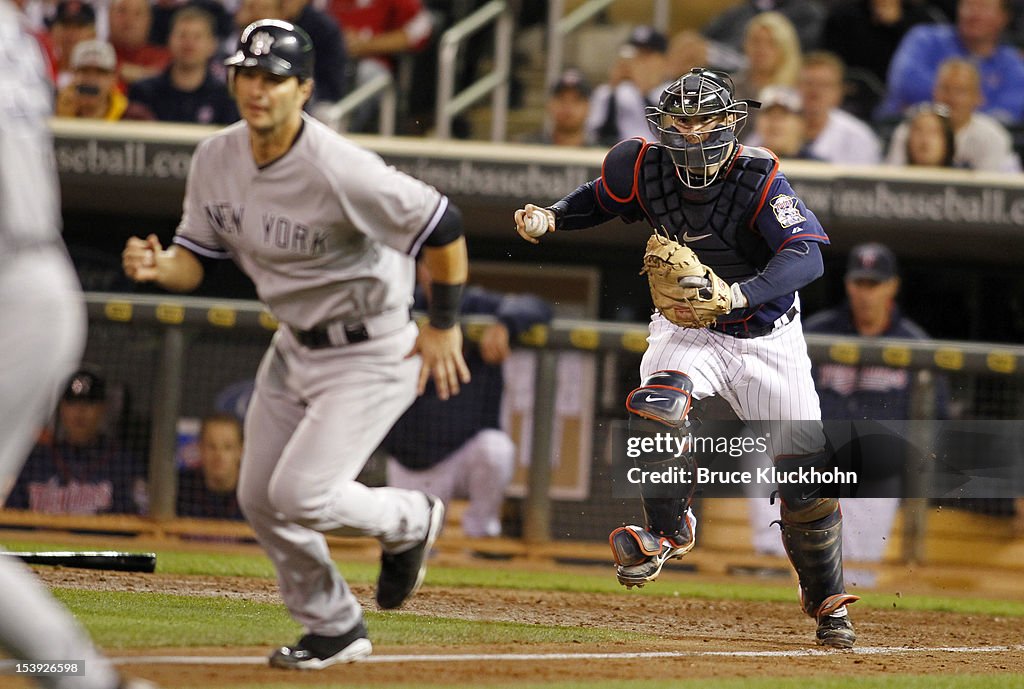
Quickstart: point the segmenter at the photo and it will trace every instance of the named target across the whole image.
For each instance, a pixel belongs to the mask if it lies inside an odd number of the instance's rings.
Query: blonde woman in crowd
[[[756,15],[747,25],[744,44],[744,53],[748,62],[748,67],[735,78],[735,95],[741,99],[753,99],[766,86],[795,86],[801,65],[801,51],[797,33],[792,23],[779,12],[769,11]],[[754,121],[757,115],[757,109],[750,109],[746,129],[747,134],[754,131]]]

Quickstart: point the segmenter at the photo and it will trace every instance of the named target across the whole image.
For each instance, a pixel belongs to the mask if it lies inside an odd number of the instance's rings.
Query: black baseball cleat
[[[828,615],[818,619],[816,635],[816,640],[819,645],[839,649],[849,649],[853,647],[856,640],[856,634],[847,614],[839,617]]]
[[[429,513],[427,530],[423,539],[412,547],[398,553],[382,553],[381,568],[377,585],[376,599],[380,609],[394,609],[399,607],[418,590],[425,576],[427,557],[443,526],[445,509],[442,501],[437,497],[424,494],[429,504]]]
[[[361,621],[350,632],[337,636],[324,636],[313,634],[304,635],[295,645],[282,647],[272,653],[269,658],[270,667],[304,670],[320,670],[338,663],[349,663],[370,655],[372,648],[365,624]]]

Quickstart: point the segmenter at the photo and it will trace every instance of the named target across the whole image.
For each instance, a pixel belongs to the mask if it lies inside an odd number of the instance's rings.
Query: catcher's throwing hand
[[[462,332],[458,325],[445,329],[437,329],[425,322],[421,327],[415,346],[406,357],[412,357],[419,353],[422,357],[422,365],[418,382],[418,394],[423,394],[428,380],[432,375],[439,399],[446,400],[460,391],[460,384],[470,383],[470,373],[462,353]]]
[[[663,316],[676,325],[689,328],[702,328],[714,324],[719,316],[733,310],[732,289],[708,267],[703,265],[691,249],[655,232],[649,240],[644,258],[644,267],[640,274],[647,274],[653,303]]]
[[[519,235],[528,242],[535,244],[539,243],[539,237],[549,232],[555,231],[555,216],[553,212],[547,209],[528,203],[522,208],[516,211],[514,215],[516,230]]]
[[[151,234],[145,239],[134,237],[129,238],[122,253],[122,263],[125,274],[135,282],[149,282],[157,280],[158,274],[157,257],[163,250],[158,238],[155,234]]]

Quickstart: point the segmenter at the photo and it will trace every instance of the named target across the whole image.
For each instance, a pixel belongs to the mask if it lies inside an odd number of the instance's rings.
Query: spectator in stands
[[[129,106],[129,101],[118,88],[116,56],[113,47],[105,41],[87,40],[76,45],[73,51],[71,63],[73,74],[71,83],[59,92],[56,103],[56,116],[61,117],[96,119],[115,121],[126,119],[149,119],[147,114]]]
[[[552,88],[546,103],[546,122],[541,130],[520,139],[520,143],[528,143],[575,147],[593,145],[593,141],[588,134],[585,126],[589,110],[590,86],[586,77],[580,70],[573,68],[565,70]]]
[[[114,47],[118,58],[120,79],[127,84],[131,84],[142,79],[158,75],[166,68],[171,58],[168,48],[148,42],[152,18],[152,8],[148,0],[111,0],[109,14],[109,40]]]
[[[310,105],[312,113],[320,113],[321,109],[342,99],[348,89],[348,56],[344,37],[336,19],[326,12],[316,8],[309,0],[282,0],[283,17],[306,31],[312,40],[314,48],[314,90]]]
[[[217,48],[213,16],[198,7],[185,6],[176,13],[172,21],[169,48],[172,58],[171,63],[162,74],[133,83],[129,90],[130,101],[147,109],[155,119],[162,121],[208,124],[228,124],[239,120],[237,108],[225,84],[214,76],[210,68],[210,60]]]
[[[805,56],[799,79],[799,88],[802,97],[807,138],[810,142],[810,152],[816,157],[824,161],[836,164],[878,164],[881,160],[881,143],[869,125],[839,108],[843,98],[844,66],[841,60],[832,53],[817,51]]]
[[[179,476],[177,506],[177,516],[223,519],[243,519],[235,496],[243,447],[243,434],[241,422],[232,414],[218,413],[205,417],[202,421],[198,437],[199,467],[182,471]]]
[[[551,307],[543,299],[530,295],[501,294],[470,286],[465,292],[462,304],[463,314],[492,314],[498,321],[483,332],[478,349],[468,348],[465,356],[471,372],[471,382],[462,386],[460,394],[446,401],[439,400],[432,383],[395,425],[382,446],[390,456],[387,463],[388,484],[395,487],[424,490],[439,497],[447,503],[454,498],[469,498],[469,506],[463,515],[462,527],[465,535],[472,537],[495,537],[501,533],[500,513],[505,489],[512,477],[515,463],[515,447],[510,437],[500,429],[499,418],[503,388],[502,363],[510,352],[510,342],[534,325],[548,322],[552,315]],[[429,295],[429,284],[420,270],[420,286],[416,294],[416,308],[425,310]]]
[[[825,17],[825,9],[824,4],[815,0],[746,0],[727,9],[716,16],[703,27],[702,33],[708,38],[730,46],[737,50],[741,50],[746,39],[745,27],[755,18],[767,11],[773,11],[785,17],[798,33],[800,46],[804,51],[818,48]]]
[[[870,119],[884,94],[886,75],[891,59],[904,35],[915,25],[943,20],[941,14],[922,3],[911,0],[842,0],[829,5],[821,44],[837,55],[846,64],[848,80],[847,86],[850,91],[844,101],[844,108],[861,118]]]
[[[944,18],[941,12],[929,7],[926,3],[914,2],[910,0],[841,0],[829,5],[821,46],[826,46],[843,60],[849,70],[862,69],[876,78],[878,83],[884,85],[889,64],[903,37],[910,29],[919,24],[942,22]]]
[[[149,39],[150,43],[156,45],[167,45],[169,39],[172,21],[175,14],[184,7],[197,7],[209,13],[214,19],[214,31],[219,45],[224,40],[233,32],[233,18],[224,3],[219,0],[153,0],[152,5],[152,18]],[[235,7],[237,3],[232,1],[231,6]]]
[[[1024,58],[1011,46],[1002,42],[1002,35],[1011,18],[1011,0],[958,0],[956,25],[919,25],[910,30],[901,42],[891,62],[887,79],[887,95],[877,115],[881,118],[898,118],[909,106],[931,99],[940,65],[948,58],[961,57],[973,62],[980,72],[983,98],[980,110],[1006,124],[1015,124],[1024,120]]]
[[[898,139],[895,135],[890,147],[889,162],[895,162],[893,158],[898,158],[901,165],[937,167],[954,167],[955,135],[949,116],[949,111],[945,106],[922,103],[912,109],[901,126],[902,130]],[[902,147],[902,154],[893,156],[894,147]]]
[[[1021,172],[1021,163],[1014,149],[1011,135],[996,119],[977,110],[983,98],[979,72],[973,62],[960,58],[949,58],[939,69],[934,92],[934,102],[941,105],[955,136],[952,164],[956,167],[984,171],[1016,173]],[[897,165],[908,164],[908,139],[914,123],[919,123],[921,113],[912,110],[911,115],[893,131],[886,162]],[[924,103],[924,111],[931,109]]]
[[[146,465],[121,446],[104,427],[108,422],[107,390],[105,380],[93,371],[82,369],[73,375],[59,402],[57,427],[54,433],[43,437],[33,450],[6,503],[7,508],[24,509],[53,514],[145,513],[148,503],[145,478]]]
[[[817,160],[810,151],[805,134],[805,127],[802,111],[802,100],[799,92],[795,89],[782,86],[769,86],[762,90],[758,97],[761,107],[756,123],[756,134],[748,140],[750,145],[763,146],[769,149],[781,158]]]
[[[766,86],[795,86],[801,62],[801,52],[795,29],[790,21],[778,12],[765,12],[756,16],[747,25],[743,47],[748,66],[735,77],[735,94],[741,99],[753,99]],[[758,109],[751,107],[741,140],[745,141],[755,131]]]
[[[618,57],[610,69],[608,81],[598,86],[591,97],[590,110],[586,127],[590,138],[603,146],[610,146],[624,139],[635,137],[647,138],[650,134],[646,116],[646,107],[657,103],[666,81],[680,75],[668,73],[666,60],[667,40],[665,36],[650,26],[639,26],[634,29],[625,44],[619,49]]]
[[[71,83],[73,76],[71,58],[75,46],[82,41],[95,39],[97,34],[95,12],[92,6],[80,0],[62,0],[57,6],[56,14],[50,27],[49,33],[56,61],[57,83],[58,89],[62,89]]]
[[[366,84],[382,73],[395,71],[395,58],[417,52],[426,46],[434,30],[433,18],[420,0],[329,0],[328,9],[343,30],[348,57],[355,59],[353,88]],[[349,131],[366,131],[373,126],[377,105],[376,101],[354,113],[348,125]]]

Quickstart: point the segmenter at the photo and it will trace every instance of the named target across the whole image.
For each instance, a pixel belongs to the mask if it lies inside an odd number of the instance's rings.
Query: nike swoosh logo
[[[648,395],[645,400],[645,401],[650,402],[663,401],[667,401],[671,398],[658,397],[656,397],[649,395]]]
[[[695,236],[689,236],[688,232],[684,232],[682,238],[684,242],[694,242],[711,236],[711,233],[708,233]]]
[[[818,496],[818,490],[813,490],[812,492],[806,493],[801,492],[800,499],[803,500],[808,500]]]

